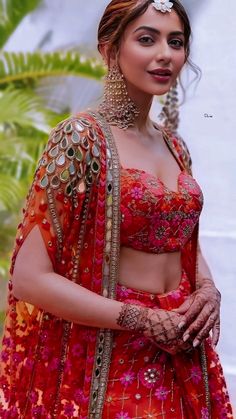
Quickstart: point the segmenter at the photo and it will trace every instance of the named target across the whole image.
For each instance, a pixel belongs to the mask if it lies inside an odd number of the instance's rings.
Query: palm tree
[[[41,153],[51,128],[66,115],[66,110],[60,114],[56,114],[39,95],[36,88],[39,82],[47,78],[53,78],[55,85],[55,77],[62,76],[75,76],[88,78],[96,80],[100,80],[104,73],[104,69],[101,63],[92,58],[86,58],[75,51],[58,51],[50,53],[43,53],[39,51],[31,53],[17,53],[3,51],[6,43],[24,17],[38,7],[42,0],[0,0],[0,136],[0,278],[6,278],[8,270],[10,253],[13,243],[17,223],[20,217],[20,209],[33,175],[34,167]]]

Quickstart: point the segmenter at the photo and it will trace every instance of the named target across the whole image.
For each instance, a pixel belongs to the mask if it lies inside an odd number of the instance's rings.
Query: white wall
[[[236,401],[236,259],[236,140],[235,136],[236,126],[236,103],[235,99],[236,85],[236,55],[235,51],[236,35],[235,25],[236,9],[236,0],[228,0],[224,2],[220,0],[208,0],[200,10],[193,23],[194,38],[193,51],[193,59],[202,68],[203,76],[196,93],[183,107],[181,113],[182,118],[180,132],[187,141],[192,153],[194,164],[194,173],[202,186],[205,194],[205,206],[201,223],[201,241],[204,252],[210,264],[216,282],[222,294],[222,330],[220,343],[218,348],[228,379],[234,405]],[[205,113],[212,115],[212,119],[204,117]]]

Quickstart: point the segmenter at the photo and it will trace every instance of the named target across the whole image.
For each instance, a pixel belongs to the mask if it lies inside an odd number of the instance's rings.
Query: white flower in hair
[[[163,13],[168,12],[166,11],[171,12],[171,8],[173,7],[173,3],[167,0],[154,0],[153,5],[155,9],[162,12]]]

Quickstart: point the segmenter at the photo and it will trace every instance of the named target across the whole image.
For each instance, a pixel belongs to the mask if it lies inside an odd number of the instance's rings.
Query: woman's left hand
[[[211,279],[205,278],[201,287],[186,299],[186,300],[178,309],[172,310],[178,313],[184,315],[184,320],[179,324],[179,328],[184,328],[185,330],[183,336],[184,343],[190,339],[193,340],[193,347],[197,347],[204,339],[208,337],[212,330],[212,343],[214,347],[217,345],[220,333],[220,311],[221,295],[214,283]]]

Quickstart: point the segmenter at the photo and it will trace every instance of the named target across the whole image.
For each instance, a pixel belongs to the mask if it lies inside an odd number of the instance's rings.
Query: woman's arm
[[[216,346],[219,340],[220,332],[220,311],[221,295],[214,283],[210,269],[203,255],[199,245],[198,258],[198,290],[193,293],[175,312],[184,315],[184,320],[180,322],[179,326],[180,328],[185,327],[186,329],[183,336],[185,342],[192,338],[194,347],[198,346],[204,339],[208,337],[212,330],[212,342],[213,346]]]
[[[47,253],[44,242],[38,227],[34,227],[25,240],[17,256],[12,277],[13,293],[17,299],[27,302],[48,312],[60,318],[86,326],[122,330],[128,330],[143,333],[159,346],[162,349],[170,353],[175,353],[181,350],[189,349],[188,345],[184,344],[180,337],[183,333],[177,328],[178,324],[183,316],[163,310],[154,310],[141,306],[123,303],[106,298],[96,294],[54,272],[51,261]]]
[[[201,287],[206,279],[208,279],[212,281],[214,283],[213,277],[208,264],[205,258],[202,253],[200,245],[198,247],[198,285]]]
[[[103,328],[122,329],[116,322],[121,309],[122,303],[105,298],[92,292],[60,275],[56,274],[53,270],[52,264],[46,250],[40,231],[38,227],[34,227],[25,240],[17,256],[12,277],[13,291],[14,296],[18,299],[29,303],[44,310],[60,318],[87,326]]]

